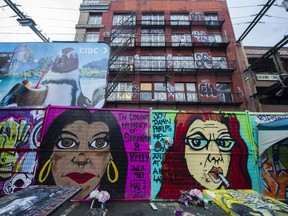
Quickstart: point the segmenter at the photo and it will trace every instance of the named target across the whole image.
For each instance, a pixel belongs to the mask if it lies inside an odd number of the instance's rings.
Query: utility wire
[[[21,18],[17,19],[17,21],[23,26],[28,26],[45,42],[49,42],[49,39],[48,39],[40,32],[36,26],[36,24],[33,20],[29,18],[24,15],[12,1],[8,0],[4,0],[7,5]],[[24,23],[27,23],[27,25],[22,24]]]
[[[268,1],[260,11],[257,16],[256,16],[252,22],[243,33],[239,38],[237,41],[237,42],[241,42],[249,33],[259,21],[264,15],[273,4],[276,0],[268,0]]]

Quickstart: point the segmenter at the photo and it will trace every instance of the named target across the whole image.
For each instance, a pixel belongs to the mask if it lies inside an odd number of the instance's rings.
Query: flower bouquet
[[[110,194],[106,191],[100,191],[96,189],[94,190],[90,193],[89,198],[93,200],[92,201],[90,208],[91,210],[93,206],[96,199],[97,200],[101,203],[101,209],[105,209],[105,202],[109,200],[110,198]]]

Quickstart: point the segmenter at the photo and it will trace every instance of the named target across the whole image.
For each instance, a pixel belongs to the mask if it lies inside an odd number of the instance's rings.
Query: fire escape
[[[135,24],[135,14],[132,13],[128,16],[124,16],[113,28],[110,35],[105,36],[105,41],[110,44],[111,50],[110,62],[109,67],[109,71],[117,69],[117,73],[114,77],[112,81],[109,85],[106,92],[106,99],[107,99],[125,75],[125,74],[131,70],[129,62],[125,61],[118,61],[120,55],[128,49],[130,48],[134,48],[135,36],[136,29]]]

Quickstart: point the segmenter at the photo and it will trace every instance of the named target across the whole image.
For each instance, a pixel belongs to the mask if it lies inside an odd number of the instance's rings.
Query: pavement
[[[111,216],[176,216],[181,215],[180,212],[188,212],[191,214],[184,214],[182,215],[209,216],[214,215],[223,216],[227,216],[230,215],[220,207],[213,202],[209,202],[205,208],[195,205],[186,206],[180,202],[164,201],[166,202],[134,201],[107,201],[106,206],[107,212],[101,212],[99,203],[94,204],[92,209],[90,209],[91,202],[75,202],[67,201],[55,212],[51,214],[54,216],[99,216],[97,215],[106,216],[104,215]],[[153,209],[150,203],[153,203],[157,209]]]

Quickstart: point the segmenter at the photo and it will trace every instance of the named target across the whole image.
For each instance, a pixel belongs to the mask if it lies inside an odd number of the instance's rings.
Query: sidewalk
[[[214,203],[208,204],[208,209],[198,206],[190,206],[188,207],[180,203],[176,202],[153,202],[157,208],[157,210],[153,210],[151,206],[149,201],[109,201],[106,205],[107,211],[106,215],[109,216],[175,216],[175,212],[178,210],[181,210],[189,212],[194,215],[209,216],[227,216],[230,215]],[[94,209],[90,210],[90,204],[92,203],[76,202],[74,203],[69,201],[69,202],[64,203],[64,205],[54,213],[51,215],[56,216],[86,216],[101,215],[97,213],[95,207],[100,207],[95,204]]]

